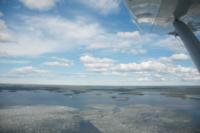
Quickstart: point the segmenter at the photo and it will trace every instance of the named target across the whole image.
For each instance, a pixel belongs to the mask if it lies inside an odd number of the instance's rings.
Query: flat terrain
[[[56,86],[34,85],[10,85],[2,84],[0,87],[0,133],[58,133],[126,133],[200,133],[200,87],[196,86],[163,86],[139,87],[129,86],[125,87],[115,86]]]

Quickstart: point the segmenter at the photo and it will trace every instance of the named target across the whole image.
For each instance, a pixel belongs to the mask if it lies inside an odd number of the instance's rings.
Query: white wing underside
[[[126,0],[126,5],[127,3],[128,8],[132,14],[135,18],[133,19],[141,26],[148,26],[153,25],[154,28],[150,30],[152,30],[158,32],[163,31],[166,33],[174,30],[172,24],[175,18],[174,17],[174,13],[177,8],[178,4],[182,3],[179,1],[181,0]],[[182,15],[179,19],[183,21],[195,32],[200,31],[200,0],[188,0],[191,4],[186,14]],[[186,2],[183,0],[182,0],[182,1]]]

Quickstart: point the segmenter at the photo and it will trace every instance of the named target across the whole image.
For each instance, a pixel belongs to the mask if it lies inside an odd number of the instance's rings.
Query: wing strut
[[[199,41],[190,28],[183,22],[177,19],[177,20],[174,21],[173,24],[175,28],[176,33],[179,35],[185,46],[188,51],[188,52],[193,60],[195,65],[196,65],[200,73],[200,43]]]

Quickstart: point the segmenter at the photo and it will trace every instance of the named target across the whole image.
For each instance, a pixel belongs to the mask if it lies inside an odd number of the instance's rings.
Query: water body
[[[153,86],[149,87],[145,86],[141,87],[131,86],[124,87],[114,86],[59,86],[37,85],[14,85],[0,84],[0,133],[79,133],[200,133],[200,86]]]

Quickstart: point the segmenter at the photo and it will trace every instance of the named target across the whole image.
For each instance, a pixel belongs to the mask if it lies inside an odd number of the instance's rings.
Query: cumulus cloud
[[[171,59],[177,61],[188,60],[189,58],[189,56],[185,54],[181,53],[182,54],[175,54],[171,56]]]
[[[10,36],[12,36],[10,32],[7,27],[6,22],[4,20],[0,19],[0,43],[3,42],[8,42],[12,40],[12,37]]]
[[[178,53],[180,54],[174,54],[168,57],[162,57],[158,60],[165,62],[179,61],[185,61],[190,59],[189,56],[183,53]]]
[[[157,35],[148,33],[141,34],[139,31],[113,32],[109,31],[98,22],[90,18],[86,17],[77,17],[72,19],[64,18],[60,16],[45,16],[20,16],[19,19],[22,22],[18,26],[14,25],[8,26],[16,28],[13,30],[8,28],[4,20],[0,20],[0,45],[1,43],[0,55],[9,56],[37,56],[42,54],[51,53],[62,52],[75,49],[76,48],[82,48],[88,51],[99,50],[107,50],[112,52],[139,55],[144,54],[148,52],[148,47],[161,47],[166,49],[166,47],[170,49],[178,47],[174,45],[178,43],[177,42],[169,38],[164,39]]]
[[[154,40],[154,36],[151,34],[146,34],[142,35],[137,31],[133,31],[131,32],[125,32],[109,33],[105,33],[102,35],[96,37],[92,40],[89,43],[86,47],[89,50],[94,50],[99,49],[97,50],[104,49],[108,49],[114,52],[125,53],[137,55],[145,54],[146,52],[145,45],[149,44],[150,43]]]
[[[56,4],[56,2],[60,1],[58,0],[39,0],[41,1],[37,0],[20,0],[18,1],[22,2],[23,5],[30,9],[43,10],[48,10],[55,6]]]
[[[133,63],[135,62],[131,63],[124,64],[122,63],[118,64],[118,66],[113,69],[113,70],[121,72],[147,72],[164,73],[168,74],[185,73],[197,73],[198,75],[198,71],[195,69],[191,67],[185,67],[180,65],[176,65],[168,63],[169,64],[154,60],[146,60],[148,61],[143,61],[139,63]]]
[[[80,72],[74,72],[68,71],[70,72],[65,71],[61,71],[58,69],[49,70],[49,69],[43,67],[45,66],[32,66],[30,63],[29,65],[20,67],[16,67],[9,70],[1,73],[0,76],[1,82],[4,83],[28,83],[33,84],[31,83],[42,84],[77,84],[77,80],[79,84],[80,83],[86,84],[85,83],[87,77],[88,79],[88,74]]]
[[[182,42],[179,38],[176,38],[168,36],[164,36],[163,38],[158,39],[158,41],[154,43],[157,45],[154,45],[162,48],[166,48],[175,52],[180,53],[186,53],[186,50],[183,43]]]
[[[108,72],[110,68],[111,67],[115,64],[115,60],[114,60],[107,58],[97,58],[87,55],[83,55],[85,56],[81,56],[80,59],[82,63],[83,61],[84,65],[88,71],[99,72]]]
[[[15,75],[20,76],[33,76],[40,75],[41,76],[49,73],[47,70],[39,69],[32,66],[25,66],[23,67],[16,68],[12,70],[11,70],[9,74],[7,75],[13,76],[17,76]]]
[[[139,32],[137,31],[133,31],[135,32],[118,32],[117,35],[122,38],[127,39],[141,40],[141,36]]]
[[[104,15],[118,11],[120,7],[120,0],[98,0],[98,2],[94,0],[80,0],[81,3],[101,13],[101,14],[105,14]]]
[[[22,23],[22,25],[18,25],[18,29],[16,29],[16,33],[11,37],[16,39],[14,41],[7,43],[0,42],[1,46],[0,53],[7,55],[14,56],[35,56],[40,55],[45,53],[49,53],[60,52],[70,50],[74,48],[81,47],[81,45],[85,44],[89,40],[93,38],[98,34],[101,34],[102,30],[98,23],[93,22],[86,19],[78,18],[71,20],[56,16],[52,17],[46,16],[36,16],[32,17],[21,17]]]
[[[15,29],[15,33],[13,30],[12,39],[13,41],[5,43],[1,42],[1,46],[0,53],[5,55],[16,56],[35,56],[43,54],[48,53],[62,52],[75,49],[76,48],[83,48],[89,51],[94,50],[108,50],[112,52],[117,52],[124,53],[133,54],[137,55],[146,53],[145,45],[154,40],[154,36],[150,34],[141,35],[138,31],[126,32],[113,32],[115,33],[110,32],[99,24],[99,23],[89,18],[85,18],[79,17],[72,19],[68,19],[58,16],[50,17],[52,16],[34,16],[30,17],[26,16],[21,16],[20,19],[22,22],[22,24],[17,26],[20,28]]]
[[[53,57],[51,61],[44,62],[43,65],[55,67],[68,67],[72,66],[73,62],[67,59],[63,58]]]
[[[83,63],[87,71],[94,72],[102,73],[115,74],[115,73],[122,74],[127,74],[134,73],[139,76],[136,80],[143,81],[141,80],[145,81],[150,78],[151,79],[162,81],[166,81],[168,76],[175,77],[176,77],[180,80],[186,79],[192,75],[195,77],[200,77],[199,73],[198,72],[195,68],[190,67],[186,67],[179,65],[175,65],[171,63],[164,63],[158,60],[153,59],[151,60],[143,61],[139,63],[132,62],[130,63],[119,63],[118,61],[108,58],[99,58],[87,55],[85,55],[80,57],[81,62]]]

